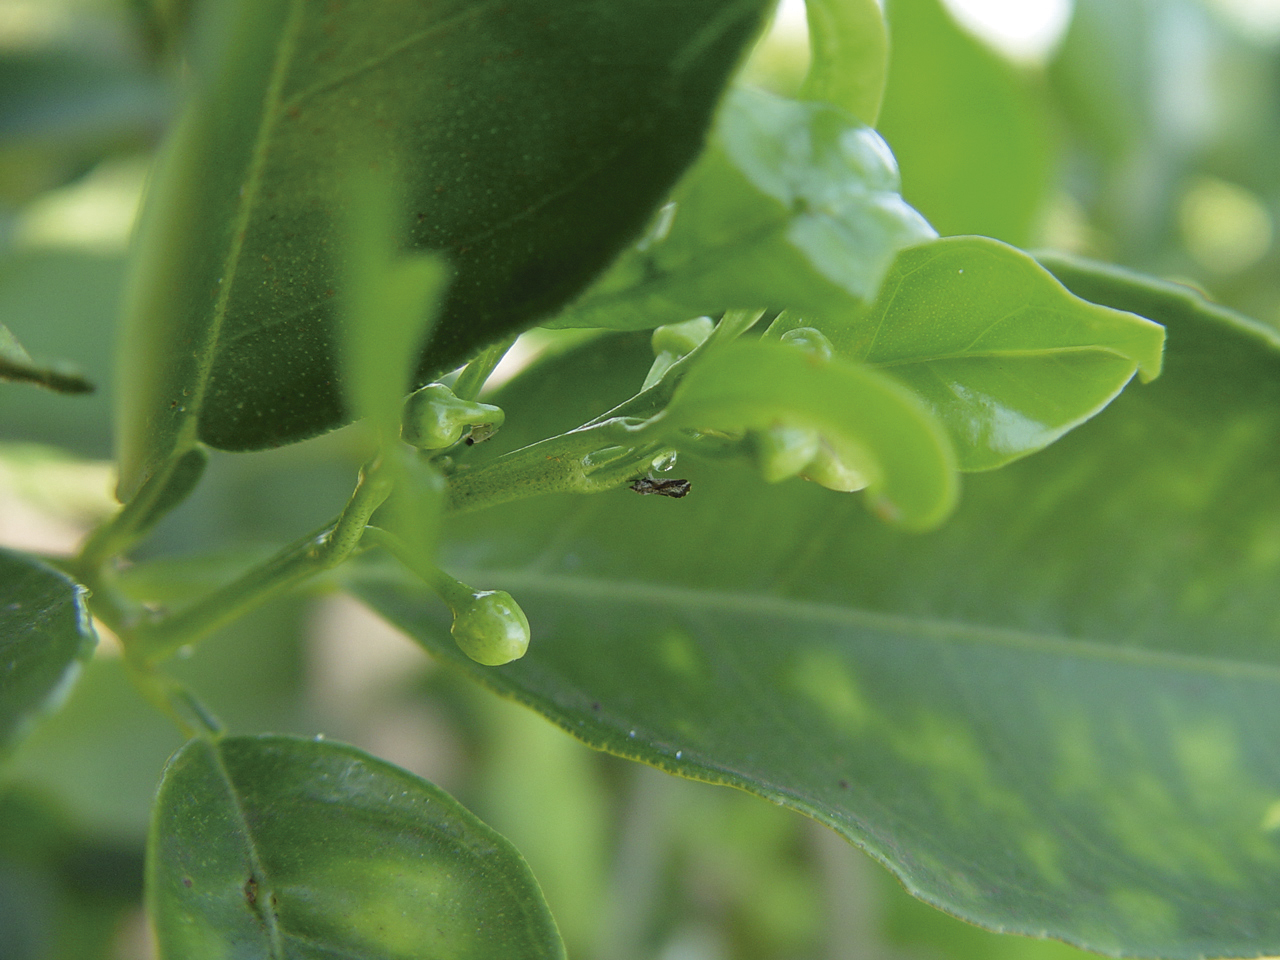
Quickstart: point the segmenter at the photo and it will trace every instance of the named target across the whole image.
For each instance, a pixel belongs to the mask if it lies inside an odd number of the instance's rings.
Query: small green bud
[[[473,436],[476,428],[483,428],[483,436],[487,437],[504,422],[504,412],[494,405],[459,399],[444,383],[431,383],[415,392],[406,400],[403,411],[401,435],[406,442],[422,450],[440,450],[456,444],[466,432]]]
[[[864,489],[868,484],[867,478],[859,471],[839,458],[826,443],[821,442],[816,456],[802,469],[803,477],[829,489],[841,492],[852,492]]]
[[[818,432],[812,429],[777,425],[764,430],[754,431],[748,437],[749,448],[755,463],[767,483],[775,483],[798,475],[819,454],[821,442]]]
[[[794,346],[827,360],[831,359],[834,354],[834,349],[829,339],[818,329],[811,327],[799,327],[787,331],[781,335],[780,342]]]
[[[504,591],[480,591],[473,595],[469,603],[456,612],[451,632],[460,649],[473,660],[484,665],[498,666],[520,658],[525,654],[530,640],[530,628],[526,616],[510,594]]]
[[[709,318],[705,316],[682,322],[660,326],[654,329],[651,340],[654,353],[659,356],[664,353],[672,354],[676,359],[686,355],[706,341],[713,331],[716,324]]]

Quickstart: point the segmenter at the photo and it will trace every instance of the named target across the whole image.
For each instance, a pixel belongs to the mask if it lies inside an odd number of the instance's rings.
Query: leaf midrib
[[[173,457],[179,456],[196,441],[204,401],[207,394],[244,246],[249,224],[261,185],[266,164],[271,132],[281,111],[284,83],[295,52],[303,18],[304,0],[291,0],[289,13],[279,42],[245,183],[238,201],[230,246],[224,259],[219,293],[199,355],[188,415],[180,433]]]
[[[224,782],[228,797],[245,839],[252,879],[258,886],[258,901],[266,900],[269,906],[273,891],[258,852],[257,843],[254,837],[235,782],[227,768],[220,744],[214,742],[208,744],[218,771]],[[274,910],[267,908],[258,908],[254,911],[264,924],[269,939],[272,960],[285,960],[286,954],[279,923]]]
[[[714,589],[700,589],[648,582],[541,573],[519,569],[477,568],[452,571],[466,583],[497,584],[518,596],[520,591],[595,601],[635,601],[716,612],[743,613],[859,628],[868,628],[937,641],[956,640],[1104,662],[1178,670],[1230,678],[1280,682],[1280,667],[1261,663],[1175,653],[1046,634],[1000,626],[988,626],[959,621],[870,611],[826,602]],[[373,583],[393,579],[418,586],[418,582],[406,573],[387,578],[388,567],[351,571],[354,579]]]

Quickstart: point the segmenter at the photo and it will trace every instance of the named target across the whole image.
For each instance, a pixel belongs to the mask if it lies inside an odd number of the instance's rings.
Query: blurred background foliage
[[[823,828],[735,791],[683,781],[588,750],[539,718],[426,661],[422,653],[348,598],[331,594],[280,602],[204,644],[178,667],[233,731],[315,733],[357,744],[437,782],[515,842],[542,883],[573,957],[585,960],[886,960],[896,958],[1044,960],[1081,954],[1063,945],[996,936],[962,924],[909,898],[887,874]],[[1280,0],[886,0],[895,45],[881,128],[901,163],[905,195],[945,234],[981,233],[1022,245],[1080,252],[1197,285],[1219,301],[1269,323],[1280,323],[1280,256],[1274,236],[1280,189]],[[34,356],[73,360],[100,388],[93,396],[72,398],[0,383],[0,543],[57,554],[70,552],[87,526],[110,511],[111,340],[131,226],[152,154],[178,96],[191,0],[0,0],[0,319]],[[140,907],[143,840],[154,784],[180,737],[129,685],[108,637],[63,711],[45,723],[0,773],[0,959],[147,958],[150,949]],[[161,525],[135,572],[199,550],[212,558],[188,567],[195,583],[324,521],[344,503],[360,451],[350,430],[263,455],[217,455],[195,496]],[[785,91],[798,87],[806,60],[802,5],[788,1],[746,71],[746,80]]]

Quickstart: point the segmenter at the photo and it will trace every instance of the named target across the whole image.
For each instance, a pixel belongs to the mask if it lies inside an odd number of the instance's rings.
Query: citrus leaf
[[[1022,245],[1029,241],[1050,187],[1052,135],[1045,106],[1037,101],[1029,78],[956,24],[940,0],[889,0],[887,7],[893,54],[878,128],[896,153],[902,172],[905,197],[925,215],[943,235],[980,234]]]
[[[351,747],[329,742],[265,736],[190,741],[168,763],[158,794],[148,847],[147,898],[161,958],[315,958],[322,957],[379,958],[563,958],[563,948],[536,884],[519,854],[504,840],[435,786]]]
[[[1099,412],[1118,395],[1135,373],[1148,382],[1160,373],[1164,328],[1135,314],[1099,306],[1072,295],[1029,255],[986,237],[946,238],[904,251],[895,262],[875,303],[853,323],[814,323],[828,336],[839,355],[879,366],[921,395],[949,430],[963,470],[991,470],[1043,448]],[[797,317],[790,325],[809,323]]]
[[[1203,311],[1169,315],[1164,373],[1151,386],[1123,393],[1107,411],[1036,456],[966,479],[964,499],[946,527],[921,537],[878,523],[848,499],[798,482],[768,486],[748,472],[681,462],[697,495],[666,503],[621,491],[589,498],[548,498],[454,518],[446,563],[469,583],[505,588],[521,599],[534,635],[525,659],[490,671],[472,668],[454,651],[438,606],[389,566],[356,568],[358,594],[430,648],[491,687],[532,706],[590,744],[694,778],[733,784],[822,820],[889,866],[918,897],[991,929],[1057,938],[1107,954],[1154,957],[1250,956],[1280,951],[1280,920],[1273,906],[1280,858],[1280,635],[1279,477],[1274,438],[1280,429],[1280,339]],[[575,391],[605,397],[644,372],[643,344],[603,341],[528,375],[499,396],[518,444],[526,409],[539,432],[554,423],[527,403],[578,370]]]
[[[396,226],[409,247],[441,252],[457,274],[415,375],[420,383],[457,364],[487,343],[527,327],[575,295],[636,234],[698,150],[724,84],[769,7],[767,0],[653,0],[621,5],[608,0],[409,3],[367,0],[321,5],[295,0],[239,0],[225,6],[196,71],[192,95],[171,139],[144,214],[137,268],[123,336],[120,493],[127,500],[156,465],[198,439],[225,450],[270,447],[314,435],[346,421],[333,318],[343,270],[341,232],[351,177],[374,166],[408,199]]]
[[[551,326],[596,326],[614,329],[641,329],[732,309],[786,308],[823,315],[841,315],[860,309],[873,298],[898,249],[937,236],[920,215],[902,200],[894,158],[878,135],[846,111],[826,103],[791,101],[759,90],[738,89],[725,100],[707,152],[686,177],[652,230]]]
[[[95,646],[96,640],[84,603],[84,590],[64,575],[36,559],[12,551],[0,550],[0,756],[27,733],[37,718],[59,704]]]
[[[800,94],[805,99],[824,101],[845,109],[869,125],[875,124],[883,97],[889,60],[889,43],[883,12],[879,0],[805,0],[811,55],[810,67]]]
[[[658,424],[658,430],[711,429],[727,432],[765,429],[777,423],[817,430],[845,464],[864,479],[872,505],[881,516],[915,530],[939,525],[954,507],[958,491],[954,454],[943,430],[915,396],[884,375],[868,367],[813,357],[787,345],[740,342],[710,354],[694,366],[681,382]]]

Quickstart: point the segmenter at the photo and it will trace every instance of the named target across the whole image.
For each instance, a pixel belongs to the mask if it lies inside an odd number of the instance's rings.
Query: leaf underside
[[[609,0],[399,3],[375,0],[320,4],[286,0],[244,0],[224,25],[226,57],[198,89],[175,136],[152,198],[124,343],[123,462],[121,492],[126,498],[171,449],[200,439],[220,449],[258,449],[302,439],[345,422],[333,314],[344,271],[336,228],[343,223],[342,197],[352,174],[367,168],[391,177],[403,197],[402,237],[408,246],[441,251],[457,274],[416,372],[419,383],[452,367],[487,343],[531,325],[570,298],[635,235],[698,149],[722,88],[769,6],[766,0],[652,0],[620,5]]]

